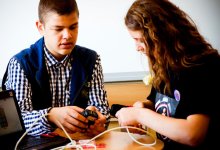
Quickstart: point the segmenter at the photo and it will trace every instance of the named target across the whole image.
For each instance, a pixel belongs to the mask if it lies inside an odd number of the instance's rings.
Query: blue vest
[[[41,38],[34,44],[30,46],[30,48],[25,49],[19,53],[14,56],[20,64],[31,85],[32,91],[32,98],[33,108],[36,110],[47,108],[52,106],[52,98],[50,90],[49,80],[49,76],[46,67],[44,56],[44,49],[43,51],[44,43],[44,38]],[[87,106],[89,98],[88,92],[89,92],[88,82],[92,79],[93,70],[97,58],[97,54],[95,51],[76,45],[70,55],[71,63],[72,66],[71,75],[70,102],[70,105],[74,105],[83,108]],[[4,90],[6,89],[4,84],[6,80],[7,76],[7,69],[3,77],[2,88]]]

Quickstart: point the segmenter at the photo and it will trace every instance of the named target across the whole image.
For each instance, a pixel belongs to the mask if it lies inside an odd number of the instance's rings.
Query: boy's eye
[[[55,31],[62,31],[62,29],[58,28],[59,29],[55,29]]]
[[[70,28],[68,29],[73,30],[75,29],[79,26],[77,26],[73,25],[75,26],[70,26]]]

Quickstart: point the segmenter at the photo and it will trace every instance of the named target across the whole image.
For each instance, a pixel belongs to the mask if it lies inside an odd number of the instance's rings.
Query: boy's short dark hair
[[[79,17],[79,12],[77,4],[75,0],[40,0],[38,8],[38,16],[40,21],[43,22],[44,22],[47,15],[47,13],[52,12],[54,12],[60,15],[67,15],[73,12],[76,12],[78,15]]]

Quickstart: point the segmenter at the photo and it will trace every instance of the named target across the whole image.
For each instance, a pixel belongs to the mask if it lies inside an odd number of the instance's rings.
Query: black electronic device
[[[94,124],[96,119],[98,119],[98,114],[94,111],[87,109],[85,109],[81,114],[90,121],[88,123],[89,126]]]
[[[26,131],[19,106],[15,94],[16,93],[12,90],[7,90],[5,91],[0,91],[0,141],[1,149],[6,150],[14,150],[17,142],[25,132]],[[19,150],[26,150],[35,149],[39,150],[46,149],[50,149],[65,145],[71,141],[67,138],[61,137],[62,136],[46,137],[36,136],[26,135],[21,141],[17,148]]]
[[[114,117],[115,117],[115,115],[117,112],[118,111],[122,108],[124,107],[128,107],[129,106],[118,104],[112,104],[110,111],[110,115]]]

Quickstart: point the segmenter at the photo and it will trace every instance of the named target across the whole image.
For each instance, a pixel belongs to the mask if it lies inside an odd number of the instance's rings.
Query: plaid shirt
[[[46,108],[41,110],[33,110],[31,98],[32,92],[30,83],[27,78],[23,70],[18,62],[14,57],[9,61],[8,70],[8,74],[7,79],[5,83],[7,89],[14,89],[16,94],[17,99],[19,104],[26,129],[30,128],[35,121],[39,119],[37,123],[32,128],[27,134],[34,135],[39,135],[43,133],[50,132],[54,129],[49,123],[46,117],[41,116],[45,116],[50,108]],[[50,76],[49,82],[50,84],[50,90],[52,94],[52,107],[57,107],[68,106],[70,98],[71,72],[72,66],[71,67],[69,56],[67,56],[60,62],[55,59],[48,51],[45,47],[44,51],[45,51],[44,57],[48,73]],[[108,122],[110,117],[109,112],[109,106],[106,95],[106,91],[104,89],[103,78],[103,74],[101,64],[100,56],[98,55],[95,66],[93,72],[92,79],[90,83],[91,87],[90,86],[89,96],[90,100],[88,103],[88,105],[96,106],[102,114],[107,115],[107,120]]]

